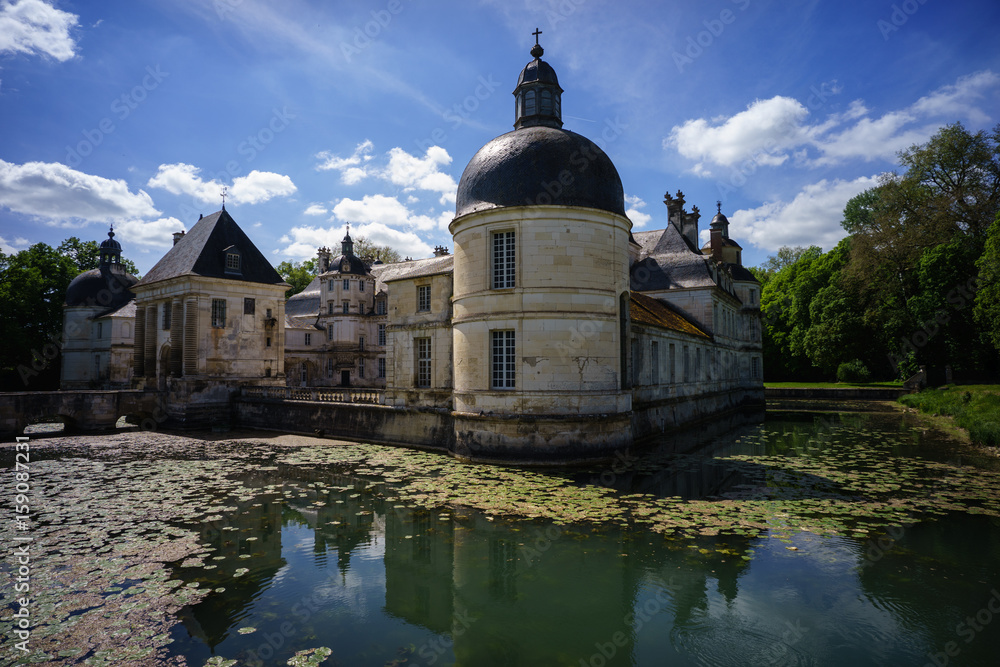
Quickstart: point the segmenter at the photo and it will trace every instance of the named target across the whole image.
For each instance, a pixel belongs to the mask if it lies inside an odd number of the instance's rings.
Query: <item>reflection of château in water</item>
[[[314,531],[313,556],[317,565],[324,565],[329,552],[336,549],[338,570],[345,576],[358,549],[384,540],[385,613],[439,635],[461,664],[567,664],[595,652],[594,643],[612,628],[620,629],[619,656],[606,664],[626,664],[635,639],[632,625],[650,591],[660,592],[658,612],[670,610],[680,628],[707,605],[708,592],[714,587],[730,602],[735,598],[750,537],[701,537],[702,552],[687,549],[668,552],[624,529],[581,525],[560,527],[545,523],[490,521],[478,511],[454,509],[443,513],[397,506],[378,489],[352,478],[283,466],[280,479],[249,475],[241,479],[249,490],[256,487],[261,494],[238,503],[237,509],[203,525],[201,539],[217,549],[212,554],[226,556],[217,569],[177,568],[178,576],[198,579],[204,587],[226,586],[225,594],[213,594],[180,615],[188,633],[213,648],[233,633],[246,613],[287,562],[282,555],[282,525],[306,524]],[[426,659],[438,650],[437,645],[417,647],[414,659]],[[732,552],[727,556],[715,553],[715,546],[723,541]],[[528,636],[546,637],[544,644],[525,644]],[[251,569],[244,577],[231,578],[238,566]],[[567,572],[576,572],[578,579],[567,581]],[[277,491],[263,489],[267,484],[277,484]],[[323,481],[323,488],[309,486]]]

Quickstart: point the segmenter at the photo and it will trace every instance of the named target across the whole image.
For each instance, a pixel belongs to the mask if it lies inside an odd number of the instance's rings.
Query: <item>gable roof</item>
[[[632,320],[639,323],[677,331],[701,337],[710,338],[709,334],[701,330],[698,326],[676,311],[667,303],[640,293],[634,291],[630,293],[630,309],[629,313]]]
[[[394,281],[443,274],[451,274],[454,269],[454,255],[445,255],[444,256],[399,262],[372,266],[372,273],[376,276],[379,283],[383,284]]]
[[[709,264],[710,258],[697,252],[672,223],[663,230],[636,233],[635,238],[641,249],[639,260],[631,269],[631,289],[639,291],[657,291],[668,289],[717,286]]]
[[[278,285],[285,284],[283,279],[237,224],[227,211],[223,209],[199,220],[143,277],[137,285],[142,286],[168,279],[187,275],[238,280],[249,282]],[[241,257],[239,273],[225,272],[225,251],[233,247],[237,248]]]

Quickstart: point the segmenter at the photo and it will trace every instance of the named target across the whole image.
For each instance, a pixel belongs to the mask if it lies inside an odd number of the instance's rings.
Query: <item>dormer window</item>
[[[231,246],[225,249],[225,273],[230,274],[241,274],[241,255],[239,250],[235,246]]]

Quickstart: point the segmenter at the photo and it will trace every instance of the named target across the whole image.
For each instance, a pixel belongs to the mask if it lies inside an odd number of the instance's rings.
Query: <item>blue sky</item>
[[[112,222],[127,254],[144,273],[168,249],[172,234],[220,207],[222,185],[228,188],[227,209],[273,262],[311,258],[318,245],[337,246],[349,222],[353,233],[390,245],[405,255],[425,258],[436,244],[452,245],[446,226],[453,216],[455,190],[466,163],[483,144],[513,128],[513,88],[539,28],[546,59],[557,71],[562,88],[565,127],[598,141],[619,168],[635,229],[664,227],[663,193],[680,191],[703,212],[704,231],[720,198],[749,265],[757,264],[783,245],[833,245],[844,235],[838,223],[845,202],[896,166],[896,151],[929,138],[942,125],[959,121],[972,130],[990,129],[1000,121],[1000,4],[993,0],[946,2],[942,0],[771,2],[760,0],[617,2],[595,0],[363,1],[247,0],[0,0],[0,249],[7,253],[40,241],[54,245],[71,235],[100,241]]]

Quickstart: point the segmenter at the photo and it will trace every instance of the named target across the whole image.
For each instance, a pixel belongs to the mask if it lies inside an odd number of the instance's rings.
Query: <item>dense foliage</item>
[[[15,391],[57,389],[59,380],[59,354],[66,290],[71,280],[81,273],[99,267],[99,245],[94,241],[83,241],[72,236],[55,248],[41,242],[11,255],[0,254],[0,336],[4,343],[0,348],[0,390]],[[130,260],[123,258],[122,263],[126,271],[136,276],[136,268]]]
[[[783,248],[754,272],[762,284],[765,380],[823,380],[841,376],[904,379],[926,365],[933,383],[943,382],[946,366],[965,379],[984,379],[996,373],[1000,362],[1000,126],[992,133],[971,133],[959,124],[944,127],[925,144],[909,148],[898,155],[906,173],[882,175],[878,185],[852,198],[845,208],[842,225],[850,235],[825,255],[819,248]]]

